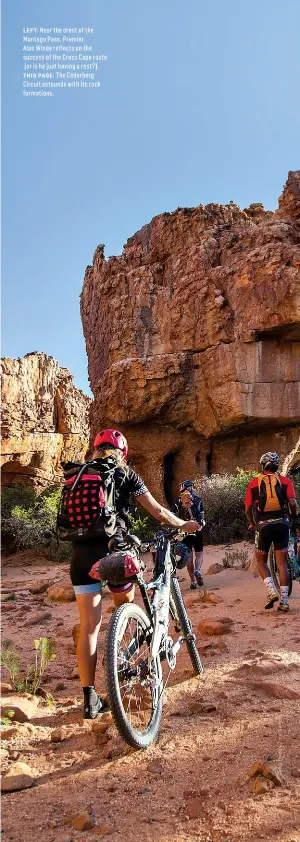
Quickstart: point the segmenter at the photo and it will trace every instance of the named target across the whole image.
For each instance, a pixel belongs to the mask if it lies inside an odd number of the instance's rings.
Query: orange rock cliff
[[[92,434],[103,425],[115,425],[123,430],[129,441],[131,459],[156,495],[171,499],[180,478],[201,473],[256,467],[259,456],[266,449],[275,449],[284,457],[294,448],[299,435],[300,398],[299,393],[300,284],[300,171],[290,172],[276,212],[266,211],[260,203],[242,210],[232,202],[225,206],[215,204],[181,209],[157,216],[127,241],[121,256],[105,259],[103,245],[96,248],[92,266],[87,266],[81,298],[81,313],[89,364],[89,377],[95,400],[91,409]]]

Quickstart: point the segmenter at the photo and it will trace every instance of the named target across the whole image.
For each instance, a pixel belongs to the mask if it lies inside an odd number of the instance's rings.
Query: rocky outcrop
[[[261,452],[266,449],[278,450],[283,457],[296,445],[300,411],[299,380],[300,295],[300,172],[290,173],[276,212],[265,211],[260,203],[242,210],[232,202],[226,206],[214,204],[159,215],[128,240],[121,256],[105,260],[103,245],[96,249],[92,266],[87,267],[81,299],[81,312],[89,363],[89,378],[95,398],[92,413],[92,431],[108,423],[121,427],[128,437],[132,459],[157,494],[171,495],[178,479],[185,474],[254,467]]]
[[[89,411],[92,400],[75,387],[72,376],[67,369],[59,367],[57,361],[43,353],[31,353],[20,359],[3,358],[2,363],[2,481],[4,485],[31,484],[42,488],[58,480],[61,475],[60,462],[69,459],[82,459],[86,453],[89,437]]]
[[[292,472],[296,470],[300,470],[300,436],[291,452],[287,454],[283,464],[282,472],[285,476],[288,472]]]

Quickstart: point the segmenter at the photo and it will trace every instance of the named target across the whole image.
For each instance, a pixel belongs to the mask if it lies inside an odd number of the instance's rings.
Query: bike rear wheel
[[[160,659],[154,661],[149,653],[152,635],[151,625],[148,615],[136,604],[125,604],[117,609],[112,615],[106,637],[104,662],[107,688],[112,714],[116,725],[121,735],[128,744],[138,749],[146,748],[156,738],[162,714],[162,673]]]
[[[192,631],[192,626],[188,616],[181,592],[179,583],[176,577],[172,577],[171,582],[171,591],[176,608],[176,612],[178,617],[181,629],[185,639],[190,659],[196,675],[201,675],[203,672],[203,668],[200,657]]]
[[[280,583],[278,571],[276,561],[274,548],[271,546],[269,559],[271,575],[275,588],[279,595],[281,594],[280,587]],[[288,572],[288,595],[290,596],[292,592],[293,581],[292,576],[291,567],[288,558],[287,562]]]

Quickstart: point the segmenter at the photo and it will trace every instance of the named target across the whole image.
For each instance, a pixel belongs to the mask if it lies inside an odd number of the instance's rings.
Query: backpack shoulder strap
[[[87,468],[91,463],[89,462],[85,463],[84,463],[78,473],[71,488],[72,491],[76,488],[80,480],[82,475]]]

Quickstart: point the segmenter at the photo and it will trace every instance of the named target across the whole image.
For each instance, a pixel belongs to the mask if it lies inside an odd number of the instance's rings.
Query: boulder
[[[94,821],[90,814],[87,810],[81,810],[76,814],[72,816],[67,816],[64,820],[64,825],[68,825],[78,831],[84,831],[92,829],[94,826]]]
[[[35,782],[35,775],[31,768],[25,763],[19,761],[12,764],[8,771],[2,776],[1,783],[1,792],[10,792],[22,790],[33,786]]]
[[[272,782],[273,786],[279,787],[285,785],[285,780],[281,770],[279,766],[275,762],[266,760],[267,761],[260,762],[258,761],[254,762],[248,771],[247,775],[249,779],[255,779],[263,777],[268,780]]]
[[[67,580],[59,584],[50,586],[47,591],[47,596],[50,601],[55,602],[63,603],[68,602],[72,602],[76,601],[76,599],[73,587],[69,580]]]
[[[266,778],[262,775],[258,775],[254,780],[252,784],[252,791],[256,794],[264,794],[274,788],[274,783],[270,780]]]
[[[215,562],[208,568],[205,575],[213,575],[218,573],[224,571],[224,566],[221,564],[217,562]]]
[[[39,702],[37,697],[24,693],[19,693],[17,694],[13,694],[9,696],[5,696],[5,703],[1,705],[1,716],[8,716],[9,712],[13,712],[12,722],[17,722],[21,723],[30,721],[32,719],[37,715]]]
[[[200,601],[204,603],[213,604],[211,605],[216,605],[222,602],[222,598],[218,596],[212,592],[204,590],[200,595]]]
[[[67,728],[64,726],[60,726],[52,731],[51,734],[51,742],[56,743],[57,743],[61,742],[65,740],[67,735]]]
[[[40,581],[32,582],[29,586],[28,590],[31,594],[36,595],[42,594],[46,592],[48,590],[49,586],[49,581],[46,581],[42,580]]]

